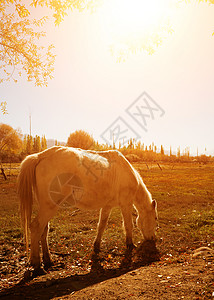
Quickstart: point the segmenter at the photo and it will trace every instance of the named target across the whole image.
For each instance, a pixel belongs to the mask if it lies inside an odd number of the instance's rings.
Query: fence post
[[[162,169],[159,163],[157,161],[157,164],[161,171],[162,171]]]
[[[7,177],[5,173],[1,162],[1,172],[5,180],[7,180]]]

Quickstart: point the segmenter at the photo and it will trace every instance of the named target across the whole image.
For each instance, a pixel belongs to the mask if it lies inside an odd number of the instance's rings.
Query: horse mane
[[[138,183],[138,185],[136,197],[136,202],[139,204],[135,206],[137,206],[143,210],[151,210],[152,197],[150,192],[148,190],[143,180],[138,171],[134,169],[135,173]],[[137,209],[139,210],[138,207]]]

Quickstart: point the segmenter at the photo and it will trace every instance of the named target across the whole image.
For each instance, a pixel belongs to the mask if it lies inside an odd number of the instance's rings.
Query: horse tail
[[[29,239],[28,234],[28,230],[31,219],[33,200],[36,193],[36,175],[35,173],[36,167],[39,161],[38,158],[38,154],[35,154],[27,156],[21,164],[20,170],[18,178],[17,191],[19,196],[20,202],[20,209],[22,225],[23,226],[26,244],[26,250],[28,256],[28,251],[29,245],[28,241]]]

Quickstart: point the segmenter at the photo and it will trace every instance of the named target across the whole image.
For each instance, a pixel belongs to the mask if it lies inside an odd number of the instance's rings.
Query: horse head
[[[152,200],[148,208],[141,211],[137,219],[137,225],[138,227],[141,231],[146,241],[147,240],[154,240],[155,238],[155,233],[157,226],[158,217],[157,210],[157,205],[156,200]]]

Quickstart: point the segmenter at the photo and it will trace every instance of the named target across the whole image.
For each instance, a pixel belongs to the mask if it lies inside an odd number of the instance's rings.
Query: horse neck
[[[152,209],[151,208],[152,198],[150,193],[147,189],[142,179],[139,184],[139,185],[136,197],[136,207],[138,211],[143,211]]]

